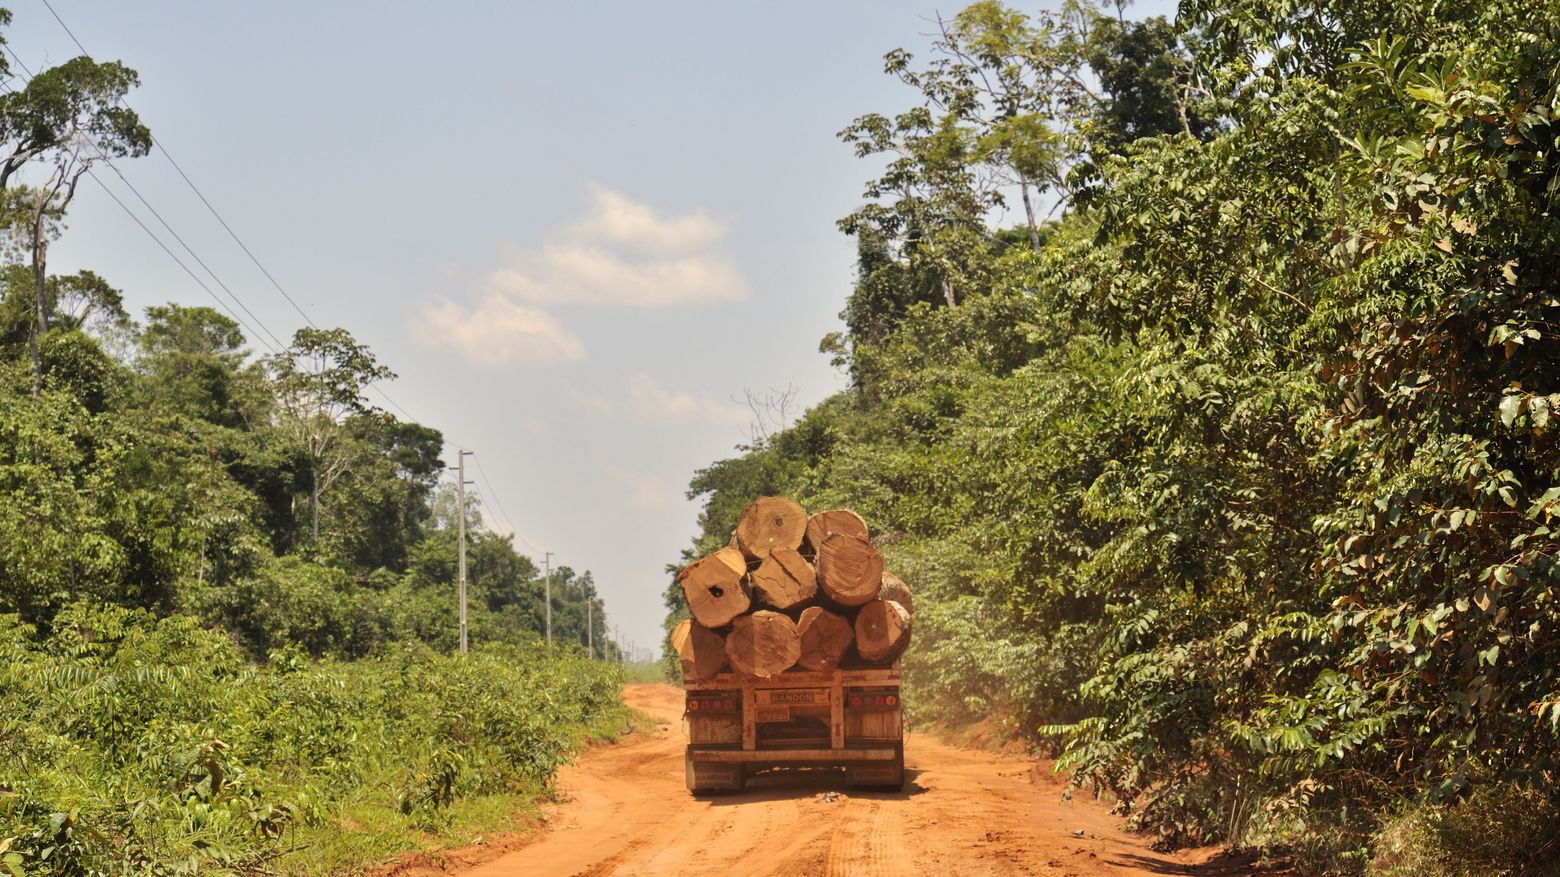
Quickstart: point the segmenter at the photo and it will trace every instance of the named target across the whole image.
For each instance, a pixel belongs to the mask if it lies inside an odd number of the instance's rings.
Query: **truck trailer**
[[[755,771],[777,768],[843,768],[846,784],[853,788],[900,791],[904,778],[904,750],[899,661],[888,666],[844,668],[822,671],[793,670],[765,678],[724,671],[708,679],[685,683],[686,784],[693,794],[740,790]]]

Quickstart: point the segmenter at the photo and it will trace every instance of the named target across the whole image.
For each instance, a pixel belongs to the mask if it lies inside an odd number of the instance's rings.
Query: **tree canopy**
[[[999,717],[1036,746],[1057,750],[1075,785],[1104,792],[1167,845],[1219,840],[1287,848],[1316,867],[1359,869],[1370,861],[1443,874],[1487,854],[1494,869],[1537,866],[1546,840],[1524,827],[1560,814],[1553,791],[1560,747],[1556,515],[1560,510],[1560,460],[1554,430],[1560,391],[1555,199],[1560,183],[1554,128],[1560,24],[1554,7],[1496,1],[1376,3],[1187,0],[1174,22],[1076,2],[1036,15],[984,1],[943,22],[925,57],[890,51],[886,70],[909,85],[905,111],[861,116],[841,136],[873,163],[863,205],[840,224],[859,243],[858,277],[842,316],[847,328],[822,346],[853,374],[852,388],[809,411],[793,426],[697,473],[689,492],[708,501],[696,551],[710,551],[754,493],[786,493],[813,507],[851,506],[876,523],[887,559],[916,590],[917,643],[905,660],[918,709],[945,722]],[[1481,845],[1447,853],[1447,837],[1476,835]],[[1012,198],[1059,207],[1008,213]]]

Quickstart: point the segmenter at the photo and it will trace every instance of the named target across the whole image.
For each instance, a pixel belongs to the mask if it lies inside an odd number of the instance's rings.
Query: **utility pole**
[[[593,607],[594,599],[587,597],[587,635],[588,655],[591,660],[594,660],[593,631]]]
[[[466,542],[466,500],[465,487],[469,484],[474,484],[465,479],[465,458],[473,452],[461,449],[459,453],[458,478],[457,486],[458,496],[458,507],[457,511],[459,539],[458,548],[459,653],[464,654],[468,651],[467,598]]]
[[[555,555],[549,551],[544,553],[544,565],[546,570],[544,590],[545,596],[546,639],[549,645],[552,643],[552,609],[550,592],[551,580],[551,573],[550,558]]]

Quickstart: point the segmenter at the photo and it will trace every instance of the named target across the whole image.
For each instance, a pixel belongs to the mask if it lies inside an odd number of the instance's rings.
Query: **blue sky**
[[[918,2],[857,2],[265,3],[51,0],[94,58],[122,60],[142,76],[130,105],[316,325],[347,327],[401,377],[384,389],[407,412],[478,455],[527,552],[552,550],[564,564],[592,570],[623,641],[658,642],[665,568],[694,535],[697,506],[682,496],[693,470],[727,455],[750,434],[743,392],[792,385],[809,405],[844,386],[816,345],[832,330],[851,281],[852,244],[833,224],[856,206],[871,169],[833,136],[857,114],[905,109],[913,95],[881,72],[881,55],[894,47],[924,48],[937,6]],[[94,269],[122,289],[132,313],[165,301],[212,305],[202,290],[93,184],[86,185],[51,256],[54,270]],[[210,216],[161,155],[120,163],[123,174],[272,332],[285,339],[304,322]],[[33,70],[80,54],[40,0],[12,0],[9,45]],[[124,200],[146,213],[111,173],[98,173]],[[489,501],[490,525],[510,529]]]

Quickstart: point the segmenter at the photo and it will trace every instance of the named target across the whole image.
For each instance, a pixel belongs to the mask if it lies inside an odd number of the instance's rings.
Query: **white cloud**
[[[668,217],[648,205],[636,202],[619,193],[598,184],[591,184],[592,206],[590,212],[570,229],[570,236],[578,239],[603,241],[654,255],[663,255],[707,249],[720,241],[727,232],[727,224],[713,218],[701,209],[683,215]]]
[[[539,305],[565,304],[657,308],[696,303],[744,300],[750,295],[750,285],[733,259],[715,248],[727,234],[727,225],[701,210],[670,217],[603,186],[591,185],[592,206],[586,216],[549,239],[539,250],[519,253],[509,263],[486,276],[490,288],[500,290],[524,302]]]
[[[484,277],[478,305],[471,308],[441,297],[422,309],[423,323],[416,332],[426,342],[452,347],[477,364],[493,366],[585,359],[585,344],[544,308],[567,305],[633,308],[661,308],[700,303],[744,300],[752,289],[734,259],[716,248],[728,231],[727,224],[700,210],[672,216],[599,185],[591,185],[591,207],[583,217],[551,236],[539,249],[519,253]]]
[[[580,305],[658,308],[694,303],[743,300],[749,296],[750,286],[733,260],[721,254],[694,254],[647,258],[633,258],[591,242],[550,241],[539,253],[521,255],[513,265],[490,272],[487,279],[489,286],[533,305]]]
[[[499,293],[488,293],[476,307],[468,308],[442,297],[422,309],[423,320],[418,326],[418,334],[424,341],[453,347],[469,360],[482,365],[499,366],[515,363],[535,364],[583,360],[587,354],[583,342],[548,313],[538,308],[518,303]]]
[[[630,377],[628,391],[634,413],[640,418],[653,421],[680,422],[699,420],[728,424],[747,425],[751,418],[751,412],[743,406],[685,392],[668,390],[645,373],[641,372]]]
[[[613,400],[605,396],[585,392],[571,386],[568,392],[571,398],[582,407],[606,415],[616,414],[617,406]]]

